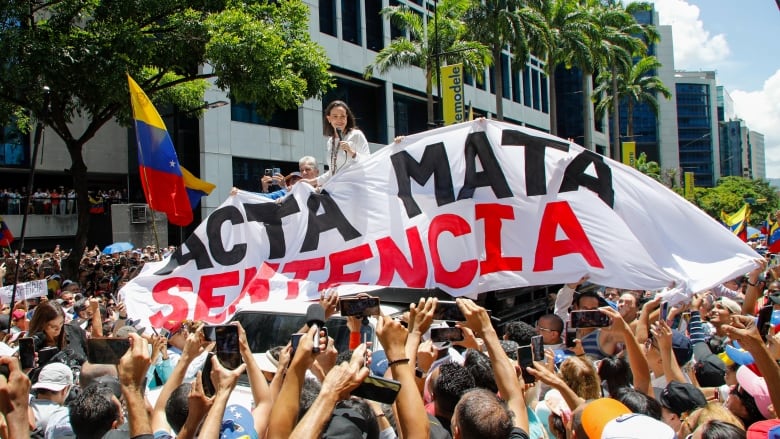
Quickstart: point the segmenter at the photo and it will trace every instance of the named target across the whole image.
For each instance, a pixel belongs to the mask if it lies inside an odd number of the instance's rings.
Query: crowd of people
[[[198,321],[168,321],[155,328],[128,315],[121,287],[139,273],[145,262],[159,260],[175,249],[147,247],[110,255],[85,248],[78,274],[65,279],[59,263],[67,255],[58,248],[50,252],[22,254],[17,277],[16,260],[8,254],[0,269],[3,284],[46,279],[49,295],[3,304],[0,316],[0,436],[50,438],[359,438],[686,439],[780,438],[780,421],[775,410],[780,404],[780,268],[761,258],[752,272],[707,290],[685,295],[685,301],[667,291],[624,290],[591,284],[586,276],[549,296],[550,311],[531,322],[515,321],[496,324],[489,311],[470,299],[456,298],[458,313],[446,321],[433,319],[442,304],[435,298],[423,297],[397,316],[345,317],[350,336],[348,349],[341,349],[315,319],[288,335],[291,343],[255,353],[239,322],[227,323],[237,334],[237,357],[225,356],[224,346],[215,346],[207,325]],[[295,183],[323,184],[332,173],[369,152],[346,103],[334,102],[325,110],[330,170],[320,177],[314,157],[302,157],[297,173],[262,176],[262,195],[274,199],[284,197]],[[313,306],[324,321],[338,317],[340,295],[327,289]],[[105,337],[121,348],[112,361],[100,360],[86,346]],[[454,328],[459,337],[445,342],[431,336],[437,328]]]
[[[40,215],[68,215],[77,213],[77,194],[73,188],[67,189],[63,186],[56,188],[37,188],[31,195],[29,204],[26,188],[7,188],[0,190],[0,215],[6,214],[11,215],[20,215],[26,213]],[[101,189],[94,191],[89,191],[90,213],[101,213],[109,211],[111,204],[126,203],[128,198],[126,189]]]

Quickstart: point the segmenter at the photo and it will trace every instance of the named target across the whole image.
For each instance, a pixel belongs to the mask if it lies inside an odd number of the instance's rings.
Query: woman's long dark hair
[[[65,316],[61,307],[51,302],[47,301],[37,305],[30,320],[29,333],[34,334],[39,333],[43,333],[46,326],[49,322],[59,317],[63,317],[63,325]],[[65,331],[64,324],[56,341],[56,347],[62,350],[65,346]]]
[[[343,134],[347,134],[353,129],[357,129],[355,118],[349,106],[343,101],[339,100],[331,101],[323,112],[323,134],[330,137],[335,137],[336,135],[335,131],[327,118],[333,108],[340,107],[345,109],[347,116],[347,121],[344,132]]]

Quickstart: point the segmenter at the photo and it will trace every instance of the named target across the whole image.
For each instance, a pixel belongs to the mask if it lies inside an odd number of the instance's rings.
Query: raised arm
[[[273,399],[270,388],[261,370],[257,364],[252,353],[247,340],[245,330],[238,321],[231,324],[238,326],[239,338],[239,346],[241,355],[246,366],[246,371],[253,397],[255,407],[252,411],[255,430],[259,432],[264,432],[267,428],[269,417],[273,403]]]
[[[634,388],[648,395],[652,396],[651,377],[649,365],[640,345],[637,341],[631,329],[630,325],[626,322],[618,311],[610,307],[600,307],[600,311],[611,317],[612,321],[612,330],[621,334],[628,357],[628,361],[633,377],[633,382]]]
[[[763,285],[758,280],[761,273],[766,269],[767,263],[766,259],[760,258],[762,259],[755,259],[758,266],[749,272],[748,277],[748,287],[745,294],[745,298],[742,305],[742,315],[754,315],[756,303],[763,292]]]
[[[759,371],[764,378],[771,398],[773,406],[776,412],[780,406],[780,367],[771,355],[754,325],[748,328],[740,328],[738,322],[733,322],[732,325],[726,325],[725,329],[730,338],[738,341],[742,347],[752,354]]]
[[[143,435],[149,435],[153,434],[142,391],[144,378],[151,363],[148,344],[146,340],[136,334],[130,334],[131,347],[122,357],[118,366],[118,373],[123,396],[126,404],[129,427],[129,436],[134,438]]]
[[[234,370],[230,370],[223,367],[216,356],[211,357],[212,364],[211,379],[215,386],[215,393],[211,407],[201,427],[199,437],[208,438],[215,438],[219,437],[224,413],[229,398],[232,391],[235,387],[240,376],[246,368],[246,364],[242,364]]]
[[[652,324],[651,331],[655,340],[657,341],[663,366],[664,374],[668,382],[676,381],[682,383],[686,382],[684,375],[674,356],[672,341],[673,334],[672,330],[666,322],[660,320]]]
[[[508,357],[501,346],[500,341],[492,325],[487,311],[469,299],[458,298],[457,302],[466,319],[466,326],[473,330],[475,334],[483,339],[492,365],[497,386],[501,395],[506,401],[509,408],[514,414],[514,426],[528,432],[529,425],[523,388],[522,378],[518,378],[513,363]]]

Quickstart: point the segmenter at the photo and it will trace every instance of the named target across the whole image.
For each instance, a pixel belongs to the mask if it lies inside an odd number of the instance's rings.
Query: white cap
[[[601,439],[675,439],[676,435],[674,430],[666,424],[658,420],[642,414],[633,413],[622,415],[607,423],[602,431]]]
[[[63,363],[58,362],[54,362],[45,365],[41,370],[38,377],[38,381],[32,386],[32,389],[44,389],[57,392],[73,384],[73,374],[71,368]]]

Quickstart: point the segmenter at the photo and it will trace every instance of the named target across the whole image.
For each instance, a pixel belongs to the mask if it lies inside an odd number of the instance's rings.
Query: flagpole
[[[152,225],[156,248],[159,253],[160,249],[159,240],[156,224],[156,217],[154,213],[154,209],[151,208],[150,200],[147,199],[147,205],[152,212]],[[147,177],[146,168],[147,167],[143,166],[141,172],[144,183],[147,189],[145,192],[145,198],[147,198],[151,192],[148,178]],[[141,157],[141,162],[145,163],[143,152],[142,148],[138,147],[138,153]],[[138,136],[137,127],[136,128],[136,136]]]
[[[49,114],[50,96],[50,88],[44,85],[43,90],[44,105],[41,113],[41,117],[37,122],[34,134],[33,149],[31,160],[31,167],[28,179],[27,194],[27,201],[24,212],[22,222],[19,240],[19,248],[17,253],[13,287],[11,296],[10,307],[12,311],[14,310],[20,268],[21,254],[24,248],[27,221],[29,213],[29,207],[32,200],[32,194],[37,157],[45,124]]]

